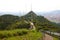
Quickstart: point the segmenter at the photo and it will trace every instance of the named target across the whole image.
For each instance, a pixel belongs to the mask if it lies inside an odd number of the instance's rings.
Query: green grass
[[[27,30],[27,29],[16,29],[16,30],[8,30],[9,31],[5,30],[5,31],[0,31],[0,34],[7,35],[7,34],[13,35],[9,37],[9,35],[8,35],[8,37],[6,37],[2,39],[5,39],[5,40],[25,40],[26,39],[26,40],[38,40],[39,39],[42,40],[42,33],[41,32],[38,32],[34,30]],[[18,35],[18,33],[16,34],[16,32],[22,33],[23,32],[24,34],[23,35]],[[16,34],[16,36],[14,36],[14,34]],[[2,40],[1,38],[0,40]],[[26,32],[27,32],[27,33]],[[26,34],[25,33],[26,33]]]
[[[59,38],[54,37],[53,40],[59,40]]]
[[[10,30],[0,31],[0,39],[5,38],[16,36],[24,35],[28,33],[28,30],[26,29],[17,29],[13,30]]]
[[[31,32],[26,35],[13,37],[8,38],[5,40],[36,40],[41,39],[42,40],[42,34],[37,32]]]
[[[8,30],[0,31],[0,40],[42,40],[43,36],[42,32],[38,32],[35,30],[22,29],[17,29],[13,30]],[[53,36],[54,39],[52,40],[60,40],[58,38],[54,37]]]

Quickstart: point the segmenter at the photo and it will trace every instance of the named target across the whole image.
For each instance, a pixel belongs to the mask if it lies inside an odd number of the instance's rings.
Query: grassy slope
[[[42,34],[37,32],[36,33],[32,32],[30,32],[30,33],[26,35],[13,37],[7,38],[7,40],[35,40],[42,39]]]
[[[30,32],[29,34],[21,36],[12,37],[5,39],[8,40],[40,40],[38,39],[42,40],[42,33],[40,32]],[[59,40],[59,39],[54,37],[54,39],[52,40]]]
[[[37,32],[33,30],[28,30],[28,33],[24,35],[18,36],[14,36],[6,38],[3,39],[8,40],[26,40],[24,39],[31,40],[36,40],[41,39],[42,40],[42,33],[41,32]],[[12,31],[12,29],[10,32],[14,32],[18,30],[14,30]],[[6,32],[8,32],[7,30]],[[21,29],[20,28],[20,30],[21,30]],[[1,31],[0,30],[0,32],[1,32]],[[5,32],[5,31],[4,30],[4,32]]]
[[[14,36],[3,38],[5,40],[42,40],[42,38],[43,34],[40,32],[39,32],[32,30],[21,29],[17,29],[15,30],[10,30],[6,31],[8,30],[2,31],[0,31],[0,34],[6,35],[8,32],[11,36],[12,35],[17,32],[27,31],[28,33],[27,34]],[[54,37],[54,40],[59,40],[59,39]],[[0,40],[2,40],[1,38]]]
[[[53,40],[60,40],[57,38],[55,36]]]

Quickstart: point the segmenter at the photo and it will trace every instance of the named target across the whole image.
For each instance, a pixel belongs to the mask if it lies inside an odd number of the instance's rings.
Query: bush
[[[24,29],[15,29],[17,30],[12,30],[4,31],[0,31],[0,38],[5,38],[15,36],[20,36],[28,33],[28,30]]]

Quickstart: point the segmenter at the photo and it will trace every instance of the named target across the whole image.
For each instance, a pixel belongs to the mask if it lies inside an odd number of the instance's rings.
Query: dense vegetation
[[[57,23],[51,22],[50,21],[42,16],[39,16],[34,13],[33,11],[30,11],[29,13],[23,16],[19,17],[19,16],[14,16],[14,15],[2,15],[2,16],[0,16],[0,38],[8,38],[6,40],[10,40],[11,39],[11,40],[15,40],[15,39],[13,39],[14,38],[17,38],[13,36],[19,36],[19,37],[22,37],[23,36],[23,39],[24,37],[31,37],[32,36],[33,38],[30,39],[33,40],[34,39],[34,40],[37,40],[40,37],[41,34],[37,32],[33,31],[33,33],[31,32],[31,34],[29,33],[30,31],[29,29],[30,28],[30,23],[29,23],[30,21],[33,22],[36,28],[36,31],[43,30],[43,31],[47,31],[48,30],[48,31],[53,31],[53,32],[60,32],[60,23],[58,24]],[[28,35],[31,35],[31,36],[28,36]],[[24,29],[23,31],[22,29]],[[2,29],[3,31],[1,31]],[[35,35],[34,33],[36,33]],[[26,36],[25,34],[27,34]],[[11,37],[10,39],[9,37]],[[36,38],[36,39],[34,39],[34,38]],[[35,37],[38,36],[38,37]],[[25,30],[25,29],[27,29]],[[4,31],[4,30],[6,30]],[[7,30],[9,30],[7,31]],[[20,30],[21,29],[21,30]],[[22,35],[22,36],[21,36]],[[24,35],[24,36],[23,35]],[[12,37],[13,37],[13,38]],[[28,38],[29,39],[29,38]],[[19,40],[20,40],[20,39]]]
[[[27,28],[27,30],[30,26],[28,22],[27,24],[25,21],[30,22],[28,21],[32,21],[34,24],[37,30],[40,30],[41,29],[53,31],[60,32],[59,29],[60,31],[60,26],[59,28],[60,24],[58,24],[51,22],[42,16],[38,16],[32,11],[29,12],[29,13],[25,15],[20,17],[11,15],[4,15],[0,16],[0,30],[13,29],[21,28],[19,29],[23,28]]]
[[[18,16],[8,15],[4,15],[0,16],[0,30],[4,30],[5,29],[10,25],[13,23],[15,23],[15,22],[20,20]]]
[[[21,29],[18,29],[14,30],[10,30],[0,31],[0,40],[2,38],[6,38],[16,36],[20,36],[28,33],[28,30],[27,29],[23,29],[19,30]]]
[[[0,40],[39,40],[37,39],[42,40],[42,34],[43,33],[32,30],[22,29],[16,29],[14,30],[10,30],[0,31]]]

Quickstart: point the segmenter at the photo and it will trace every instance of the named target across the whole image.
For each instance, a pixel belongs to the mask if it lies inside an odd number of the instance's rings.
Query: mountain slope
[[[22,19],[28,21],[29,22],[30,21],[34,23],[36,27],[36,28],[40,29],[41,28],[48,30],[51,28],[52,28],[56,27],[56,23],[54,23],[50,22],[50,21],[42,16],[39,16],[34,13],[35,12],[30,11],[29,13],[21,17]]]
[[[0,16],[0,20],[1,18],[0,23],[0,29],[14,29],[21,28],[19,29],[23,28],[27,28],[27,30],[30,26],[29,22],[32,22],[36,28],[38,30],[42,29],[47,30],[52,30],[50,29],[54,30],[53,29],[55,30],[57,28],[56,23],[53,23],[51,22],[47,19],[42,16],[40,16],[36,15],[33,11],[28,12],[26,15],[20,17],[11,15],[6,15]],[[28,23],[27,24],[27,22],[28,22]]]
[[[20,20],[18,16],[16,16],[5,14],[7,15],[4,15],[0,16],[0,29],[6,29],[4,28],[9,27],[7,26],[13,23],[15,23],[15,22]]]
[[[30,21],[37,18],[37,15],[32,11],[29,12],[25,15],[22,17],[26,20],[30,20]]]
[[[54,11],[43,14],[42,15],[46,18],[53,22],[60,23],[60,10],[55,10],[57,11]]]

